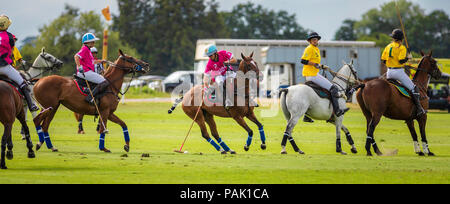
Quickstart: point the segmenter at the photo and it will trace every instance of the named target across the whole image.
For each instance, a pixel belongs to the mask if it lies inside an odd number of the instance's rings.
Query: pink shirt
[[[93,71],[95,72],[94,58],[91,51],[89,47],[85,45],[83,45],[83,46],[79,52],[77,54],[80,58],[80,65],[83,66],[83,70],[84,72]]]
[[[12,50],[12,48],[10,44],[10,38],[7,31],[1,31],[0,34],[0,57],[3,59],[0,59],[1,63],[1,66],[5,66],[12,63],[13,62],[11,58]]]
[[[215,81],[214,79],[215,77],[220,75],[224,76],[226,73],[227,69],[225,65],[224,66],[224,62],[230,60],[233,56],[234,55],[230,52],[223,50],[218,52],[219,57],[217,62],[212,61],[214,60],[209,59],[208,64],[207,62],[206,68],[204,73],[209,74],[210,74],[213,81]]]

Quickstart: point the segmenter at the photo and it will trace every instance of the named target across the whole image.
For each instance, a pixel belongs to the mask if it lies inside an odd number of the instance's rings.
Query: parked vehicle
[[[163,91],[169,93],[173,91],[177,86],[185,82],[190,83],[194,85],[198,84],[202,82],[202,73],[197,72],[193,71],[178,71],[174,72],[168,76],[162,81]]]
[[[445,73],[444,72],[442,76],[439,80],[431,79],[430,82],[427,92],[428,97],[430,98],[429,103],[429,109],[433,109],[446,110],[450,113],[450,96],[449,89],[450,75]]]

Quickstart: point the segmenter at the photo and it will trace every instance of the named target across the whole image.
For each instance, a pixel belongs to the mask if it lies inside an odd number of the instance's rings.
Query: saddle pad
[[[0,80],[5,82],[8,83],[21,98],[24,98],[24,96],[22,92],[19,88],[18,84],[16,84],[16,83],[5,76],[3,75],[1,75],[0,78]]]
[[[78,80],[73,79],[75,80],[73,80],[77,87],[80,93],[84,96],[88,96],[87,92],[86,94],[85,91],[90,91],[86,89],[88,88],[87,87],[83,87],[85,88],[84,90],[82,86],[81,88],[79,84],[77,81]]]
[[[387,80],[390,84],[394,85],[401,94],[406,97],[411,98],[411,96],[408,90],[402,85],[398,82],[393,80]]]
[[[328,90],[324,89],[321,87],[317,85],[314,82],[308,81],[304,84],[312,88],[320,98],[324,98],[329,99],[331,98],[330,92]]]

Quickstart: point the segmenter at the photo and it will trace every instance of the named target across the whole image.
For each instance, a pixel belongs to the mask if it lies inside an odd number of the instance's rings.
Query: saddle
[[[323,88],[311,81],[307,81],[306,83],[305,81],[305,86],[306,85],[312,88],[320,98],[325,98],[331,100],[331,93],[327,90]]]
[[[390,84],[394,85],[401,94],[402,95],[408,98],[411,98],[412,94],[408,89],[397,80],[393,79],[387,79],[387,80]]]
[[[20,87],[17,83],[10,79],[6,76],[4,75],[0,75],[0,81],[3,81],[7,83],[18,93],[21,98],[24,98],[24,94],[20,88]]]
[[[88,87],[86,83],[86,80],[81,78],[76,75],[73,75],[74,79],[74,81],[76,84],[78,89],[82,95],[86,96],[90,95],[90,92]],[[91,91],[99,84],[93,83],[88,81],[89,85],[90,86],[92,90]]]

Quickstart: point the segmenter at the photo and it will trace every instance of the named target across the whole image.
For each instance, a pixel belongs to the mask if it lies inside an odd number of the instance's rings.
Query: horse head
[[[253,51],[250,55],[251,56],[246,57],[242,52],[241,54],[242,60],[239,65],[239,71],[243,72],[245,74],[250,71],[256,72],[255,73],[259,82],[260,79],[261,81],[263,77],[263,76],[259,69],[258,65],[253,59],[253,53],[254,55]]]
[[[429,54],[424,54],[423,51],[420,51],[422,58],[418,66],[418,69],[416,70],[421,71],[421,70],[425,71],[428,74],[432,76],[433,78],[438,79],[442,76],[442,72],[441,71],[437,65],[437,61],[432,57],[432,52],[431,50]]]
[[[59,69],[62,67],[63,63],[62,61],[50,54],[46,52],[45,53],[45,48],[42,48],[41,52],[35,60],[31,68],[42,70],[47,69]]]
[[[119,57],[117,61],[116,62],[117,67],[128,72],[129,73],[146,73],[150,71],[150,65],[147,63],[143,61],[127,55],[122,52],[123,51],[119,49]]]

